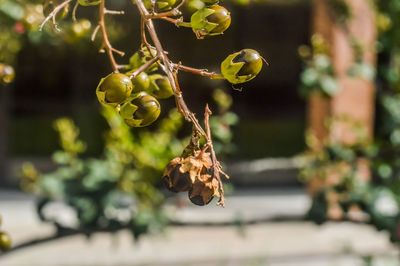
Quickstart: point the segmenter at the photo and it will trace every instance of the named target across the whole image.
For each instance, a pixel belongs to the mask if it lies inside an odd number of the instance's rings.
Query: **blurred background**
[[[400,107],[399,89],[400,71],[399,51],[400,1],[394,0],[257,0],[226,0],[220,3],[231,12],[232,24],[223,35],[197,40],[191,29],[178,27],[163,21],[154,22],[159,36],[171,60],[193,67],[219,72],[220,64],[228,55],[245,48],[255,49],[269,62],[255,79],[249,82],[235,85],[223,80],[213,80],[183,72],[178,73],[185,101],[192,111],[201,117],[208,102],[214,112],[211,123],[217,152],[231,178],[225,182],[226,208],[215,207],[216,199],[204,207],[192,205],[186,193],[170,193],[161,183],[163,169],[172,158],[179,156],[188,141],[191,128],[176,111],[174,99],[160,100],[162,111],[159,119],[149,127],[129,129],[118,115],[101,106],[96,97],[96,88],[100,80],[112,71],[106,55],[99,52],[101,37],[92,42],[90,38],[97,21],[97,6],[77,8],[77,22],[70,19],[74,3],[69,5],[69,14],[59,20],[60,33],[49,23],[39,32],[46,11],[64,1],[0,0],[0,216],[0,240],[11,237],[12,247],[0,254],[0,265],[364,265],[400,265],[398,246],[400,238],[400,185],[399,181]],[[136,6],[129,1],[114,0],[106,2],[109,9],[126,11],[124,15],[106,17],[107,28],[112,45],[127,54],[122,57],[116,55],[118,63],[129,64],[129,59],[140,47],[140,19]],[[205,4],[199,0],[188,0],[182,8],[185,20]]]

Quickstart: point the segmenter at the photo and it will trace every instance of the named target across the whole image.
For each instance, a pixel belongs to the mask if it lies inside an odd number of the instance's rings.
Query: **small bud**
[[[224,78],[230,82],[236,84],[246,82],[252,79],[260,72],[262,68],[263,62],[262,58],[257,51],[250,49],[244,49],[236,53],[230,55],[222,62],[221,67],[221,72]]]
[[[149,89],[148,89],[150,94],[159,99],[163,99],[168,98],[173,95],[173,91],[170,83],[168,79],[168,77],[160,75],[161,74],[154,74],[150,76],[150,84]]]
[[[221,6],[217,5],[213,5],[211,6],[202,8],[194,13],[191,17],[191,25],[193,30],[199,38],[201,38],[207,35],[217,35],[221,34],[230,26],[231,20],[230,14],[228,10]]]
[[[151,48],[151,55],[147,47],[142,47],[142,48],[132,55],[130,59],[129,60],[130,67],[133,69],[137,69],[158,54],[155,48]],[[148,68],[147,67],[147,72],[151,72],[157,70],[159,64],[155,63]]]
[[[121,106],[120,111],[120,115],[129,126],[134,127],[144,127],[149,125],[156,121],[160,114],[161,109],[159,103],[155,97],[149,95],[145,92],[141,92],[141,93],[134,95],[125,103]]]
[[[133,85],[129,77],[123,74],[117,73],[113,73],[102,79],[99,84],[96,90],[96,94],[100,103],[107,104],[114,106],[120,104],[126,100],[132,93]]]
[[[157,12],[163,11],[167,11],[172,9],[176,2],[176,0],[155,0],[155,7]],[[145,6],[148,10],[150,10],[152,9],[151,0],[144,0],[143,2]]]
[[[92,6],[97,5],[101,3],[101,0],[78,0],[79,4],[83,6]]]

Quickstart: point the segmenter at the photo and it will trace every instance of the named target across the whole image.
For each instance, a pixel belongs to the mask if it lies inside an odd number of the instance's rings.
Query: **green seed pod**
[[[190,0],[186,1],[184,6],[187,13],[192,14],[201,9],[205,7],[205,3],[203,1],[199,0]]]
[[[133,96],[125,103],[121,106],[120,110],[120,114],[126,123],[128,125],[132,127],[144,127],[149,125],[153,123],[159,117],[161,109],[159,103],[155,97],[149,95],[145,92],[141,92]]]
[[[218,0],[200,0],[203,2],[208,5],[213,5],[218,3],[220,1]]]
[[[221,72],[224,78],[230,82],[236,84],[246,82],[252,79],[261,71],[263,63],[262,58],[256,50],[250,49],[244,49],[236,53],[230,55],[222,62],[221,67]]]
[[[155,7],[157,12],[171,10],[174,6],[176,2],[176,0],[155,0]],[[150,10],[152,9],[151,0],[144,0],[143,2],[145,6],[148,10]]]
[[[12,82],[14,80],[15,76],[15,72],[13,68],[13,67],[10,66],[5,64],[0,63],[0,84],[3,83],[7,84]]]
[[[133,82],[134,88],[133,92],[136,93],[143,91],[147,91],[150,85],[150,79],[148,75],[144,72],[141,72],[139,75],[134,78],[132,82]]]
[[[142,47],[141,49],[136,52],[130,57],[129,62],[131,68],[133,69],[137,69],[155,56],[157,55],[157,52],[155,48],[151,48],[151,55],[147,47]],[[145,71],[150,72],[157,70],[159,64],[155,63],[154,63]]]
[[[159,99],[163,99],[168,98],[173,95],[173,90],[169,81],[167,77],[159,74],[154,74],[150,76],[150,80],[149,93],[155,97]]]
[[[217,5],[213,5],[209,7],[205,7],[195,12],[191,17],[191,25],[193,30],[199,38],[201,38],[207,35],[218,35],[223,33],[230,25],[231,21],[230,12],[222,6]]]
[[[107,104],[112,106],[116,106],[120,104],[126,100],[130,96],[133,89],[133,85],[129,77],[123,74],[117,73],[113,73],[102,79],[99,84],[96,90],[96,94],[100,103]]]
[[[97,5],[101,3],[101,0],[78,0],[79,4],[83,6],[92,6]]]
[[[10,236],[5,232],[0,232],[0,250],[4,251],[10,248],[11,246],[11,242],[12,244]]]
[[[56,7],[61,4],[62,4],[63,1],[61,0],[45,0],[43,4],[43,15],[47,18],[54,9]],[[56,20],[60,20],[64,18],[68,13],[69,9],[69,5],[67,4],[65,7],[56,14]]]

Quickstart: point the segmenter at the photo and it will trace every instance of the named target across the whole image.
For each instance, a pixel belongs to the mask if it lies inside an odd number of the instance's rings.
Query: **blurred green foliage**
[[[70,119],[66,118],[57,119],[54,123],[54,128],[59,134],[61,150],[54,152],[52,158],[57,167],[55,171],[42,174],[30,163],[23,164],[21,185],[24,190],[39,196],[38,207],[38,213],[42,220],[52,222],[60,226],[61,222],[46,214],[46,206],[56,202],[63,202],[74,210],[78,223],[76,229],[89,234],[94,231],[101,230],[110,232],[124,228],[129,228],[135,237],[145,233],[158,232],[168,223],[167,215],[163,211],[164,196],[157,187],[165,167],[171,159],[177,156],[183,150],[188,139],[179,139],[177,136],[182,126],[183,118],[175,109],[170,110],[169,115],[157,123],[158,127],[154,131],[142,129],[134,132],[111,107],[103,107],[101,112],[108,124],[109,128],[105,134],[105,148],[101,158],[88,158],[83,156],[86,145],[79,137],[79,130]],[[235,114],[229,111],[232,101],[231,97],[221,90],[216,90],[213,95],[219,109],[219,115],[212,116],[211,127],[214,133],[215,147],[220,154],[232,151],[230,127],[237,123],[238,119]]]
[[[64,118],[54,121],[55,128],[59,133],[62,150],[53,153],[53,160],[59,167],[52,173],[41,174],[29,162],[22,167],[22,188],[41,197],[38,207],[38,211],[41,218],[46,221],[52,220],[43,210],[49,204],[60,199],[73,208],[79,221],[78,229],[87,232],[98,230],[114,231],[123,228],[130,228],[135,238],[143,233],[159,231],[168,220],[162,210],[163,196],[155,186],[163,169],[170,159],[183,149],[183,142],[175,137],[182,124],[181,115],[174,109],[161,121],[157,130],[153,132],[141,131],[134,135],[116,112],[111,108],[103,108],[102,113],[108,122],[110,128],[106,133],[105,149],[102,158],[85,158],[81,156],[85,149],[85,144],[78,138],[79,132],[71,120]]]
[[[339,91],[339,85],[336,79],[336,76],[329,53],[328,47],[325,41],[321,35],[316,34],[311,37],[311,47],[305,46],[299,47],[299,54],[306,66],[301,74],[301,79],[300,94],[304,97],[309,97],[313,93],[318,93],[325,97],[331,97]]]

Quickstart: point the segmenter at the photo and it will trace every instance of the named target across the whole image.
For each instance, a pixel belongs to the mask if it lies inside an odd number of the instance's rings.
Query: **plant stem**
[[[160,66],[167,76],[173,90],[177,107],[179,111],[188,121],[192,122],[194,129],[206,140],[206,145],[210,150],[212,158],[213,168],[213,176],[217,179],[219,186],[220,198],[217,204],[223,207],[225,203],[224,196],[224,192],[220,176],[221,166],[216,157],[212,142],[209,121],[209,117],[211,112],[207,104],[205,114],[205,124],[207,133],[202,128],[194,114],[188,108],[183,98],[179,85],[176,70],[179,69],[179,65],[172,63],[168,58],[159,39],[150,15],[148,11],[141,0],[131,0],[135,2],[142,17],[142,35],[142,40],[146,40],[146,34],[144,31],[144,26],[146,27],[152,41],[157,52],[157,56],[161,62]],[[206,76],[218,76],[218,74],[212,74],[205,71],[187,67],[183,67],[186,71],[200,73]],[[149,48],[149,44],[145,42],[145,45]]]
[[[111,63],[113,70],[114,73],[119,73],[118,66],[114,57],[113,53],[113,49],[109,41],[105,26],[104,18],[105,12],[105,0],[101,0],[99,7],[99,24],[103,39],[103,45],[105,49]]]
[[[43,28],[46,23],[51,19],[53,19],[53,24],[56,25],[55,23],[55,19],[54,19],[58,12],[72,1],[73,0],[66,0],[59,5],[55,7],[53,11],[48,15],[42,23],[39,28],[39,31],[42,31]]]
[[[212,139],[210,126],[209,122],[209,118],[212,113],[207,104],[205,108],[205,112],[204,116],[205,126],[207,133],[208,139],[206,144],[209,148],[210,149],[211,157],[213,165],[213,174],[216,179],[217,179],[219,186],[220,198],[217,204],[223,207],[225,207],[224,191],[222,181],[220,175],[221,170],[221,166],[218,161],[216,157],[215,151],[212,144]]]
[[[129,78],[132,79],[133,79],[140,74],[140,73],[144,71],[153,64],[157,62],[159,60],[159,56],[156,56],[154,57],[142,65],[138,68],[131,74]]]
[[[205,69],[198,69],[186,66],[179,64],[174,64],[174,68],[175,67],[180,70],[198,75],[206,77],[208,77],[211,79],[224,79],[224,77],[220,74],[215,73],[213,72],[209,72]]]

